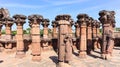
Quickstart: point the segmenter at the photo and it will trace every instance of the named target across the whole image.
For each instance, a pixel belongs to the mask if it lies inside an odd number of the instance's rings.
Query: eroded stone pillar
[[[92,26],[93,18],[91,17],[89,17],[89,21],[87,23],[87,54],[91,54],[92,48]]]
[[[4,18],[4,20],[3,24],[5,25],[6,29],[5,28],[6,34],[6,41],[5,48],[8,50],[6,51],[11,51],[12,47],[12,37],[11,28],[13,24],[13,19],[9,17],[8,18]]]
[[[41,59],[41,47],[40,40],[41,42],[40,37],[40,22],[42,22],[43,16],[39,15],[30,15],[29,17],[28,15],[29,22],[31,29],[31,33],[32,37],[31,35],[32,39],[32,56],[33,54],[32,60],[35,61],[40,61]]]
[[[75,35],[77,38],[81,36],[80,35],[79,25],[76,21],[74,27],[75,25]]]
[[[72,39],[70,34],[69,33],[69,28],[70,22],[69,21],[71,17],[70,15],[57,15],[59,16],[55,16],[57,17],[55,18],[58,23],[58,31],[59,29],[58,38],[58,53],[59,67],[64,67],[63,62],[69,63],[71,61],[72,51]]]
[[[70,36],[73,37],[72,27],[74,23],[72,22],[74,22],[73,19],[70,19],[69,22],[70,22],[69,29],[68,28]]]
[[[17,58],[21,58],[25,56],[24,46],[23,37],[23,25],[26,21],[25,22],[26,16],[19,14],[17,14],[12,17],[16,20],[13,21],[16,23],[17,27],[16,42],[18,44],[16,46],[17,50],[16,55]]]
[[[1,31],[3,24],[2,23],[2,19],[0,19],[0,38],[2,33],[1,32]],[[1,42],[0,44],[0,53],[4,48]]]
[[[48,44],[48,31],[49,19],[43,19],[42,25],[43,27],[43,39],[42,44],[43,50],[48,50],[49,49]]]
[[[57,22],[56,21],[52,21],[53,30],[52,34],[52,38],[57,38]]]
[[[88,19],[88,15],[86,14],[80,14],[76,17],[78,18],[77,22],[79,23],[80,29],[80,42],[79,40],[80,44],[79,42],[80,47],[78,48],[80,48],[79,53],[79,57],[84,58],[86,57],[87,44],[87,40],[86,37],[87,39],[86,35],[86,31]]]
[[[110,53],[111,54],[112,54],[112,50],[114,45],[114,33],[112,28],[113,24],[114,22],[115,24],[115,15],[114,17],[115,13],[114,11],[109,11],[103,10],[99,12],[100,19],[99,17],[99,19],[102,24],[103,31],[102,36],[102,43],[103,41],[101,48],[102,58],[105,59],[110,59],[111,57]]]

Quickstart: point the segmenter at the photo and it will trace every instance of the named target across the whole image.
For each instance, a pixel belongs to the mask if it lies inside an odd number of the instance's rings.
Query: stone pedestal
[[[79,23],[80,29],[80,42],[79,40],[80,44],[79,42],[80,47],[78,48],[80,48],[79,53],[79,57],[82,58],[86,58],[86,54],[87,46],[87,38],[86,40],[87,36],[86,38],[86,32],[87,24],[86,24],[88,21],[88,15],[86,14],[80,14],[76,17],[78,18],[77,22]]]
[[[14,22],[16,23],[17,27],[17,33],[16,37],[17,47],[16,45],[17,49],[16,47],[17,51],[16,54],[16,58],[23,58],[25,55],[24,47],[23,36],[23,25],[25,22],[26,16],[17,14],[12,17],[16,20]]]
[[[30,15],[29,17],[28,15],[29,22],[31,29],[31,33],[32,37],[31,35],[32,39],[32,57],[33,55],[32,60],[35,61],[40,61],[41,59],[41,50],[40,37],[40,22],[42,22],[43,17],[40,15]]]
[[[58,38],[58,54],[59,66],[61,66],[61,62],[62,63],[67,61],[69,63],[71,61],[72,53],[72,42],[71,41],[73,40],[70,39],[71,35],[69,33],[69,28],[70,22],[69,21],[71,17],[69,16],[71,15],[58,15],[58,17],[57,15],[55,19],[58,23],[58,27],[59,31]]]

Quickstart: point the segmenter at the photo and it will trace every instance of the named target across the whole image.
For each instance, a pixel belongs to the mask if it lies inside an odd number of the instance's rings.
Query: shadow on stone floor
[[[58,59],[57,58],[59,57],[55,56],[51,56],[49,57],[56,65],[58,63]]]
[[[101,57],[91,54],[87,55],[90,56],[94,58],[98,58],[103,59]]]
[[[120,48],[113,48],[116,50],[120,50]]]
[[[101,54],[101,52],[97,51],[93,51],[96,53]]]
[[[0,63],[4,62],[2,61],[4,60],[0,60]]]

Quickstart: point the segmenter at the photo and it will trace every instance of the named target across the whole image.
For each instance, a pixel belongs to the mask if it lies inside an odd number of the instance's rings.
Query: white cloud
[[[17,4],[13,3],[9,3],[5,4],[4,3],[0,3],[0,6],[3,7],[11,7],[24,8],[40,8],[47,7],[44,5],[39,6],[41,5],[29,5],[21,4],[15,3]]]
[[[52,0],[44,0],[44,1],[49,3],[55,6],[64,5],[68,5],[78,3],[84,2],[89,0],[62,0],[58,1]]]

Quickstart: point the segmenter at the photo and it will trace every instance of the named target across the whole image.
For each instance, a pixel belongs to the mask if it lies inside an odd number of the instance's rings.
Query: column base
[[[14,57],[18,58],[22,58],[25,57],[25,52],[21,51],[17,51],[16,56]]]
[[[8,48],[6,49],[5,50],[6,53],[11,53],[12,51],[11,47],[10,49]]]
[[[85,52],[80,52],[79,55],[80,58],[86,58],[87,53]]]
[[[32,59],[32,61],[40,62],[41,60],[41,56],[33,56]]]

